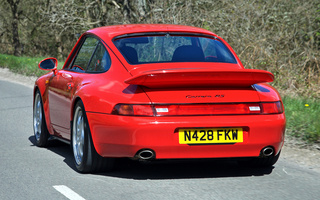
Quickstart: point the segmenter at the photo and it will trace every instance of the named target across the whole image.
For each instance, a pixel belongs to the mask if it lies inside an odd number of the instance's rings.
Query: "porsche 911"
[[[128,158],[147,161],[169,159],[234,158],[241,164],[260,167],[269,167],[277,162],[283,145],[286,120],[282,101],[278,92],[268,83],[274,81],[274,75],[267,71],[255,69],[245,69],[239,58],[227,42],[217,35],[205,29],[179,25],[157,25],[140,24],[136,25],[119,25],[96,28],[88,31],[81,35],[65,62],[62,69],[57,69],[57,58],[47,58],[39,63],[39,68],[49,72],[36,80],[34,88],[33,124],[36,145],[44,148],[50,139],[58,139],[71,145],[76,169],[82,173],[94,172],[113,169],[118,158]]]

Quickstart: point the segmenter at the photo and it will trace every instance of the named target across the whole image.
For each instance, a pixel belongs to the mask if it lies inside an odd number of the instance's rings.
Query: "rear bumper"
[[[87,113],[90,128],[95,148],[100,155],[106,157],[134,157],[137,152],[142,149],[152,149],[155,153],[157,159],[197,158],[221,158],[244,157],[255,157],[259,156],[261,149],[267,146],[272,146],[277,154],[280,150],[284,142],[285,124],[285,114],[267,115],[216,116],[158,117],[143,117],[121,116],[92,113]],[[244,139],[243,143],[229,144],[203,145],[195,145],[179,144],[179,139],[178,128],[199,128],[205,128],[228,127],[240,127],[244,128]]]

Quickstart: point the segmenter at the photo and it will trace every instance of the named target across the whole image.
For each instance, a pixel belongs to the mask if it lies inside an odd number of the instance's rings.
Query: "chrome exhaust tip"
[[[154,151],[147,149],[139,151],[136,155],[137,158],[141,160],[150,160],[155,158],[155,154]]]
[[[271,147],[267,147],[263,148],[261,152],[262,154],[262,156],[267,157],[273,155],[274,151],[275,150]]]

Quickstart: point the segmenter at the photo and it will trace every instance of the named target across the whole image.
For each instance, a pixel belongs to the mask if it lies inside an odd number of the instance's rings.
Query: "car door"
[[[70,139],[70,133],[71,107],[73,98],[77,88],[81,87],[83,81],[89,76],[93,73],[102,72],[106,71],[110,65],[110,58],[106,50],[102,44],[99,40],[93,37],[88,37],[83,39],[82,46],[77,50],[77,54],[74,59],[69,66],[64,69],[58,71],[58,72],[51,80],[49,84],[49,104],[51,124],[54,130],[55,135],[66,139]]]
[[[55,135],[66,138],[70,130],[70,111],[69,111],[71,104],[71,99],[72,97],[71,92],[73,84],[73,76],[68,73],[68,72],[64,70],[60,70],[51,80],[49,84],[49,91],[48,95],[49,101],[49,105],[51,124],[54,130]]]

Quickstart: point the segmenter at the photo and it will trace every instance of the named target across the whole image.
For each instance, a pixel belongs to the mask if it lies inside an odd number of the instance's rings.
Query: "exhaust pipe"
[[[146,150],[141,150],[141,151],[137,153],[136,157],[140,159],[141,160],[150,160],[154,158],[155,158],[155,154],[152,150],[144,149]]]
[[[263,157],[267,157],[273,155],[274,151],[272,147],[267,147],[263,148],[261,152]]]

